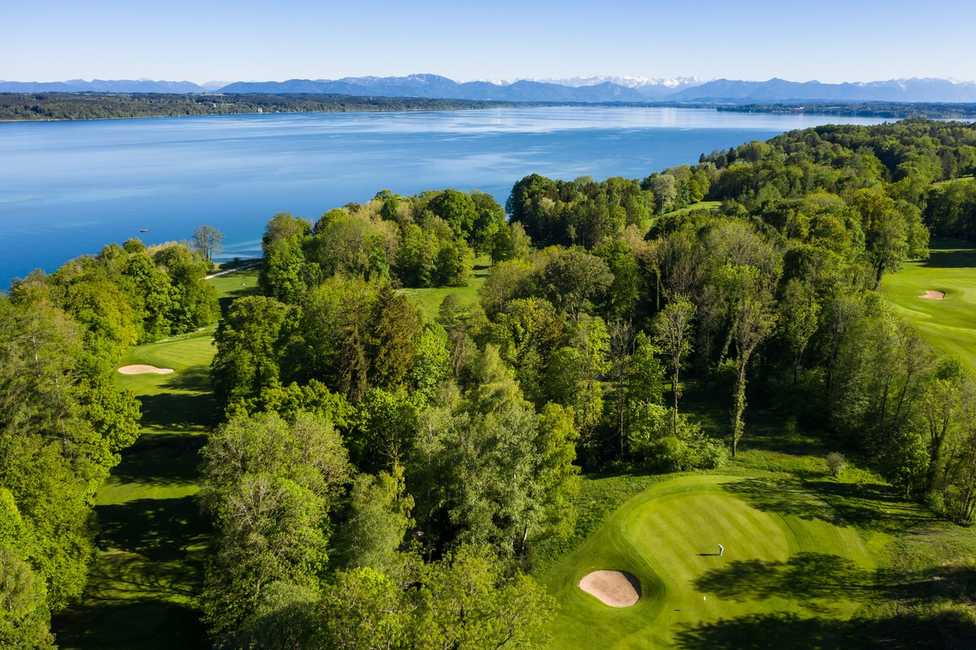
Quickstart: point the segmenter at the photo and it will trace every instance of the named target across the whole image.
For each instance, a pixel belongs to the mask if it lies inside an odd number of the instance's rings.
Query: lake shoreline
[[[206,223],[224,232],[224,259],[259,257],[261,235],[268,220],[280,211],[314,221],[330,208],[368,200],[383,188],[404,195],[450,187],[487,192],[503,205],[514,183],[531,172],[568,181],[581,176],[641,178],[671,166],[696,163],[701,155],[792,130],[836,122],[864,125],[881,121],[871,119],[734,113],[697,109],[587,105],[452,110],[302,112],[193,116],[198,119],[138,118],[5,123],[0,129],[0,240],[0,288],[38,267],[51,271],[78,255],[95,254],[107,243],[138,237],[150,244],[188,239],[196,227]]]

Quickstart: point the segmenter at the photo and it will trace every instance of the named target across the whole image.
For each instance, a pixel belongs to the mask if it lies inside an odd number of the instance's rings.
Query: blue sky
[[[666,1],[486,0],[480,2],[415,0],[411,2],[280,0],[223,2],[74,0],[70,2],[0,0],[0,80],[56,80],[72,78],[140,78],[206,80],[255,80],[433,72],[460,80],[591,75],[764,79],[775,76],[796,80],[843,81],[925,76],[976,80],[976,0],[947,0],[928,3],[897,0]]]

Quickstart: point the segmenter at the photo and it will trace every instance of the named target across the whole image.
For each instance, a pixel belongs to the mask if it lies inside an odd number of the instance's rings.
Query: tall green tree
[[[353,482],[350,498],[348,519],[340,534],[343,565],[351,568],[370,567],[387,574],[397,575],[403,563],[398,552],[412,523],[413,497],[406,491],[404,467],[396,463],[390,472],[382,471],[375,475],[360,474]]]
[[[554,608],[554,602],[536,582],[526,575],[518,574],[506,581],[501,574],[498,561],[485,549],[467,547],[460,549],[442,561],[428,565],[422,584],[414,645],[418,649],[456,648],[462,650],[481,648],[542,648],[547,641],[546,624]]]
[[[678,405],[681,394],[680,373],[683,359],[691,349],[691,336],[692,321],[695,311],[694,305],[684,297],[677,295],[671,299],[669,303],[654,321],[655,340],[668,357],[671,377],[672,397],[672,434],[677,436]]]
[[[246,296],[234,301],[218,326],[214,339],[217,350],[211,365],[211,378],[218,400],[225,409],[232,403],[256,398],[265,390],[280,386],[280,361],[284,351],[283,328],[289,313],[289,307],[273,298],[258,296]]]
[[[746,405],[746,396],[747,374],[750,360],[760,344],[772,333],[776,323],[776,316],[772,303],[772,297],[762,286],[758,280],[759,272],[753,267],[727,267],[726,273],[735,276],[741,290],[738,294],[732,307],[731,339],[735,347],[736,378],[734,391],[731,424],[731,447],[733,458],[736,454],[738,445],[745,432],[744,416]]]
[[[213,227],[208,225],[201,225],[194,231],[192,240],[193,248],[202,255],[207,262],[213,264],[214,256],[222,250],[223,235],[220,231]]]
[[[259,286],[264,294],[287,303],[297,303],[307,290],[308,272],[304,251],[304,247],[310,232],[310,226],[307,221],[285,213],[278,213],[267,225],[262,241],[263,261],[259,277]]]

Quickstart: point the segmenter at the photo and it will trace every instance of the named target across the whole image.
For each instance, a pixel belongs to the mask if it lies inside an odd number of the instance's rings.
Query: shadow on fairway
[[[945,613],[927,617],[907,615],[879,618],[855,618],[848,621],[816,618],[802,618],[793,614],[752,615],[733,619],[724,619],[704,625],[683,627],[676,635],[676,646],[688,650],[756,650],[789,648],[793,650],[858,649],[913,650],[944,648],[976,648],[976,625],[955,613]]]
[[[161,386],[166,389],[195,391],[202,392],[206,392],[211,389],[210,378],[210,367],[206,365],[196,365],[184,369],[179,372],[168,376],[168,380]]]
[[[244,287],[231,290],[224,295],[218,298],[219,307],[222,315],[226,315],[227,311],[234,300],[241,297],[252,295],[258,295],[259,293],[258,287],[254,286]]]
[[[121,461],[113,471],[113,478],[122,483],[135,483],[155,485],[168,485],[194,482],[198,477],[198,470],[200,459],[200,451],[207,441],[203,435],[172,433],[142,434],[136,443],[125,452]]]
[[[199,612],[187,606],[169,602],[135,600],[130,602],[116,602],[112,603],[96,602],[89,606],[75,608],[59,617],[56,637],[58,645],[63,649],[78,648],[97,648],[101,650],[129,650],[136,647],[147,650],[168,650],[174,648],[193,650],[202,650],[209,647],[204,626],[200,619]]]
[[[855,483],[840,483],[822,478],[815,480],[800,480],[792,478],[755,478],[724,484],[724,489],[745,500],[758,509],[808,520],[819,519],[839,526],[852,525],[875,530],[895,532],[934,521],[935,517],[928,511],[900,497],[895,490],[883,484]]]
[[[143,414],[142,423],[145,428],[151,430],[196,429],[213,424],[216,418],[217,406],[212,395],[204,393],[197,394],[181,393],[164,393],[160,394],[139,396]]]
[[[96,540],[101,549],[117,549],[137,553],[152,561],[165,562],[184,558],[188,547],[204,543],[208,529],[208,519],[203,515],[196,496],[172,499],[140,499],[116,505],[103,505],[95,507],[100,529]]]
[[[921,265],[926,268],[965,268],[976,267],[976,249],[966,248],[954,250],[931,250],[928,259]],[[969,247],[973,244],[967,244]]]
[[[976,568],[965,566],[941,566],[922,571],[866,570],[848,559],[836,555],[808,552],[796,554],[785,562],[756,560],[734,561],[723,567],[710,570],[694,581],[696,589],[725,599],[737,601],[762,600],[777,597],[794,600],[813,611],[827,612],[836,599],[852,600],[868,604],[888,599],[912,605],[942,601],[964,602],[976,599]]]

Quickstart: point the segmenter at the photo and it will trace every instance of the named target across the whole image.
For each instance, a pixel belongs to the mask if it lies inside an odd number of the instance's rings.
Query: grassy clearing
[[[97,495],[95,511],[98,521],[97,554],[82,603],[57,621],[57,640],[62,648],[207,648],[204,632],[194,600],[200,589],[208,524],[197,501],[199,452],[218,415],[209,384],[209,365],[214,353],[212,326],[199,332],[133,348],[120,365],[140,363],[175,369],[171,375],[115,375],[118,382],[135,393],[142,406],[141,434],[137,442],[123,453],[121,461]],[[254,270],[212,278],[223,303],[253,290],[257,280]]]
[[[703,211],[712,212],[717,211],[721,206],[721,201],[702,201],[685,207],[665,213],[659,218],[666,218],[677,217],[689,214],[693,212]]]
[[[934,242],[929,260],[906,264],[902,270],[883,278],[881,291],[901,316],[914,325],[932,346],[939,351],[958,358],[976,371],[976,251],[970,243],[946,241]],[[929,290],[941,291],[946,295],[944,300],[929,300],[919,297]]]
[[[462,305],[474,305],[479,301],[478,291],[485,281],[490,271],[490,262],[487,257],[481,257],[475,260],[472,276],[466,287],[409,288],[400,290],[421,312],[428,321],[436,320],[441,302],[449,295],[456,295]]]

